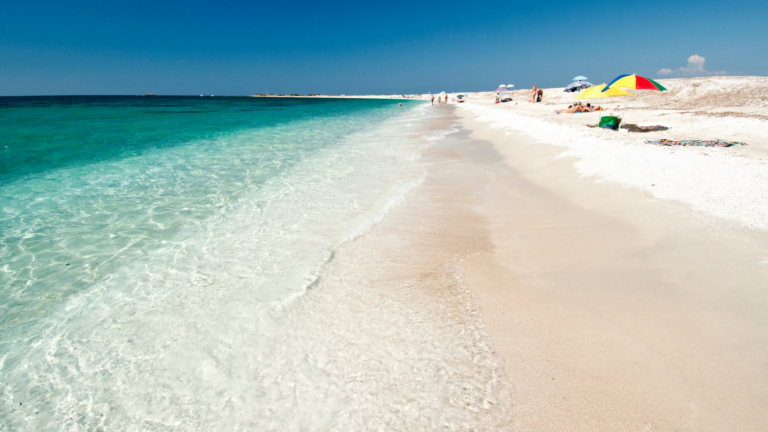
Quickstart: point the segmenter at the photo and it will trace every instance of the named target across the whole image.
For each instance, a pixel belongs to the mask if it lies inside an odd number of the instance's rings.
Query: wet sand
[[[509,401],[499,401],[500,409],[511,402],[512,419],[508,430],[535,431],[589,430],[600,431],[637,430],[764,430],[768,425],[768,283],[768,236],[762,232],[737,229],[721,220],[695,213],[683,204],[655,199],[647,192],[581,179],[572,167],[573,158],[556,157],[562,150],[542,143],[532,145],[528,137],[491,129],[450,106],[446,109],[446,121],[457,121],[463,128],[422,153],[430,174],[425,181],[370,234],[352,244],[379,244],[386,239],[408,239],[399,253],[390,254],[397,266],[382,261],[381,287],[408,286],[432,294],[447,317],[472,316],[476,307],[482,323],[472,327],[479,345],[490,339],[489,361],[498,356],[512,388]],[[468,290],[468,295],[445,295],[450,290]]]
[[[328,322],[319,329],[299,330],[319,338],[332,334],[354,334],[351,344],[376,346],[375,353],[355,360],[359,365],[350,370],[350,381],[361,383],[354,404],[356,411],[339,415],[338,425],[346,425],[344,417],[359,418],[356,430],[492,431],[507,430],[512,423],[512,388],[505,374],[502,359],[493,349],[476,301],[467,289],[459,265],[468,259],[492,251],[486,217],[473,209],[484,202],[477,193],[492,183],[493,175],[455,151],[452,139],[439,139],[420,153],[427,170],[426,180],[407,194],[404,201],[395,207],[368,233],[339,247],[320,278],[317,289],[309,293],[307,313],[326,314]],[[443,114],[425,120],[422,131],[426,136],[441,135],[458,121],[452,109],[434,108]],[[385,356],[380,353],[383,347],[392,347]],[[334,352],[329,356],[346,356],[344,352]]]

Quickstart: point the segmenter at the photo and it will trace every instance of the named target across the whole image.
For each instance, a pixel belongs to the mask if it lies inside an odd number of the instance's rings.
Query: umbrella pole
[[[628,93],[627,96],[625,98],[625,104],[621,120],[619,124],[619,132],[621,127],[621,126],[623,123],[624,118],[626,111],[627,104],[629,95]]]

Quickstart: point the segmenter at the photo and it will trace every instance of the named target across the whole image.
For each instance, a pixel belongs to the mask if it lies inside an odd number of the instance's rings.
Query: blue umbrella
[[[582,76],[578,76],[574,78],[573,77],[573,81],[585,81],[589,78]]]
[[[583,81],[577,81],[570,84],[565,88],[564,92],[572,92],[578,90],[576,89],[582,90],[593,86],[594,85],[590,83],[582,80]]]

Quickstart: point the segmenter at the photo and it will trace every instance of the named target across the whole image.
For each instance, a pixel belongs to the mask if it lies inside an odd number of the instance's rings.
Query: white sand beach
[[[562,156],[576,156],[575,167],[581,175],[647,190],[656,198],[682,201],[698,212],[713,215],[742,225],[764,230],[768,229],[768,133],[766,126],[768,103],[768,79],[757,77],[717,77],[659,81],[670,90],[663,92],[640,91],[638,97],[630,99],[625,122],[641,125],[662,125],[670,128],[665,131],[641,133],[623,133],[585,127],[597,124],[602,112],[575,114],[553,114],[553,110],[565,108],[575,101],[575,95],[558,89],[546,89],[543,103],[529,104],[530,90],[512,92],[514,101],[495,105],[491,94],[473,94],[468,103],[461,106],[472,111],[477,118],[496,128],[521,131],[541,142],[564,147]],[[744,142],[749,145],[717,149],[702,147],[686,148],[664,147],[645,144],[644,140],[657,140],[662,138],[680,140],[720,140]],[[600,100],[585,101],[613,108],[607,114],[622,114],[623,98],[612,98],[611,102]]]
[[[663,94],[640,95],[628,108],[625,121],[637,124],[663,124],[670,128],[664,132],[632,133],[586,128],[597,123],[598,114],[552,114],[574,98],[560,89],[546,89],[544,104],[527,104],[528,89],[516,92],[512,103],[494,104],[492,94],[470,94],[467,103],[436,106],[457,129],[421,154],[430,170],[425,182],[361,243],[378,236],[408,239],[408,257],[443,257],[428,262],[421,258],[415,275],[397,270],[392,275],[402,282],[439,294],[442,279],[465,289],[485,325],[480,329],[501,361],[511,389],[509,402],[513,414],[509,430],[532,431],[590,430],[594,431],[643,430],[717,431],[762,430],[768,425],[768,199],[768,129],[763,110],[768,78],[715,78],[660,81],[671,90]],[[657,146],[643,141],[662,138],[743,141],[749,145],[725,148]]]
[[[89,219],[109,230],[101,239],[112,248],[123,247],[110,235],[182,222],[195,228],[156,240],[161,246],[121,266],[85,291],[11,338],[4,356],[3,421],[12,430],[68,429],[410,431],[760,431],[768,429],[768,173],[768,118],[764,115],[768,78],[715,77],[661,81],[670,91],[640,94],[626,112],[625,123],[665,127],[656,133],[595,129],[600,114],[555,114],[576,96],[546,88],[544,103],[527,103],[531,90],[513,91],[513,101],[496,104],[492,93],[470,93],[464,104],[401,103],[384,100],[331,105],[360,105],[371,111],[317,111],[320,121],[252,132],[112,162],[98,170],[85,167],[84,177],[61,175],[69,193],[85,185],[105,186],[92,195],[72,195],[72,218],[82,236],[91,236]],[[47,261],[60,272],[37,271],[56,287],[62,277],[98,264],[91,256],[93,237],[54,242],[72,248]],[[49,231],[72,236],[69,214],[37,224],[35,217],[54,215],[30,204],[19,211],[17,232],[50,224]],[[41,178],[7,193],[9,208],[50,194],[51,180]],[[227,102],[203,102],[213,129],[233,119],[251,120],[253,106],[237,114]],[[731,147],[674,147],[644,142],[665,139],[745,142]],[[236,193],[260,165],[269,181],[241,196]],[[182,211],[213,198],[219,205],[211,215],[165,211],[173,205]],[[305,121],[301,101],[263,104]],[[38,258],[19,254],[17,286],[28,292],[23,270]],[[82,196],[99,198],[91,215],[81,210]],[[114,186],[137,176],[122,195],[113,195]],[[157,188],[157,196],[144,194],[154,183],[190,189]],[[617,113],[620,100],[599,103]],[[29,296],[30,309],[41,307],[40,297]],[[273,166],[288,166],[269,178]],[[37,238],[14,233],[9,239]]]
[[[710,77],[660,80],[667,92],[642,91],[630,99],[623,123],[641,126],[663,126],[666,131],[632,132],[593,128],[601,115],[623,115],[624,98],[583,100],[609,109],[599,113],[555,114],[577,100],[562,88],[544,89],[543,103],[529,103],[531,89],[512,90],[512,102],[496,103],[493,92],[467,93],[466,103],[433,104],[438,113],[424,127],[434,128],[437,139],[420,154],[427,169],[426,179],[370,233],[343,247],[331,272],[345,272],[342,262],[356,262],[355,256],[377,256],[372,262],[359,262],[354,274],[343,276],[400,305],[416,306],[424,316],[443,315],[448,334],[457,332],[456,348],[475,357],[477,379],[465,386],[463,402],[456,393],[447,405],[480,411],[467,424],[442,424],[447,430],[480,427],[484,430],[547,431],[728,431],[765,430],[768,424],[768,223],[768,77]],[[729,140],[748,144],[729,147],[659,146],[645,140]],[[342,97],[398,99],[397,95]]]

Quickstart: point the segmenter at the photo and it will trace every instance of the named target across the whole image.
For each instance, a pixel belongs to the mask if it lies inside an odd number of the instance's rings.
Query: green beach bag
[[[619,125],[619,121],[618,117],[614,116],[603,116],[600,120],[599,127],[602,128],[606,128],[610,129],[617,130]]]

